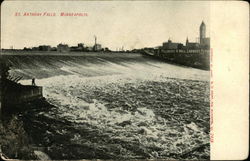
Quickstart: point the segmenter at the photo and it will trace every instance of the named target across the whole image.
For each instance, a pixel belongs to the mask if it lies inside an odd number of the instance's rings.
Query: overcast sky
[[[31,47],[41,45],[50,45],[55,46],[60,43],[66,43],[70,45],[77,45],[77,43],[83,43],[87,45],[94,45],[94,35],[96,35],[98,43],[105,47],[108,47],[114,50],[123,46],[127,49],[158,46],[170,38],[172,41],[184,43],[188,35],[190,41],[195,41],[199,35],[199,27],[203,19],[207,27],[207,36],[209,36],[209,27],[210,3],[198,1],[185,2],[177,1],[178,2],[168,1],[126,1],[122,1],[118,2],[110,1],[101,2],[97,1],[38,1],[34,2],[28,1],[24,2],[14,1],[4,1],[1,6],[1,48],[10,48],[11,45],[15,48]],[[42,13],[47,12],[58,14],[51,17],[41,16],[15,16],[16,11],[21,13],[21,15],[25,12]],[[87,13],[89,16],[77,17],[63,17],[59,15],[61,12],[80,13]]]

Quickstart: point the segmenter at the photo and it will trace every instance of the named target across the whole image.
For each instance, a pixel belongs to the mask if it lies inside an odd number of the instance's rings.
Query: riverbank
[[[43,109],[42,107],[46,106],[47,108],[51,106],[47,103],[45,99],[38,99],[28,102],[16,105],[12,105],[2,109],[2,114],[0,126],[0,148],[2,154],[5,158],[6,159],[13,159],[30,160],[45,159],[47,158],[39,154],[44,153],[40,150],[38,150],[34,143],[33,137],[30,134],[29,128],[25,126],[27,125],[26,124],[23,119],[24,113],[29,112],[29,110],[35,110],[33,109],[39,110]]]
[[[142,54],[151,58],[152,59],[154,59],[162,61],[168,63],[172,63],[178,65],[178,64],[181,65],[196,68],[209,71],[210,69],[210,51],[208,50],[194,50],[193,52],[186,50],[184,50],[180,52],[177,50],[171,50],[167,52],[167,51],[162,50],[157,51],[157,50],[153,52],[147,51],[143,51]]]

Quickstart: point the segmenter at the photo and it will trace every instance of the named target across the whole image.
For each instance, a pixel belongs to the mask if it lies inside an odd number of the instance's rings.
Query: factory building
[[[60,52],[69,52],[70,50],[69,46],[66,44],[59,43],[61,44],[57,45],[57,51]]]
[[[193,42],[189,42],[188,37],[186,40],[186,49],[193,49],[191,50],[195,49],[199,49],[199,43]]]
[[[102,48],[101,44],[95,44],[93,47],[94,51],[101,51],[102,49]]]
[[[175,43],[170,40],[167,41],[169,42],[164,42],[162,46],[162,49],[180,49],[183,45],[180,43]]]
[[[38,50],[41,51],[51,51],[51,46],[47,45],[40,45],[39,47],[38,45]]]

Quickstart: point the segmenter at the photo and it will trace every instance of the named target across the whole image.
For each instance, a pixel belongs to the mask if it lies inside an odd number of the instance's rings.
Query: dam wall
[[[43,94],[42,87],[36,86],[23,86],[23,87],[16,90],[10,90],[5,93],[3,101],[6,106],[19,104],[35,100],[35,99],[39,99],[43,97]]]
[[[2,101],[1,99],[2,107],[3,108],[9,108],[10,106],[14,106],[20,104],[29,102],[34,100],[43,98],[43,89],[41,86],[29,85],[22,85],[18,83],[9,80],[5,80],[3,85],[4,85],[2,89],[1,88]]]
[[[42,87],[36,86],[25,86],[19,90],[11,91],[6,92],[5,96],[4,97],[4,101],[6,105],[12,105],[19,104],[35,100],[35,99],[39,99],[43,97],[42,91]]]

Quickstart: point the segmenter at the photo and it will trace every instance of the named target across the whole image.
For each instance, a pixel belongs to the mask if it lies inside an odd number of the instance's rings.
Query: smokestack
[[[94,34],[95,42],[95,46],[97,43],[97,38]]]

